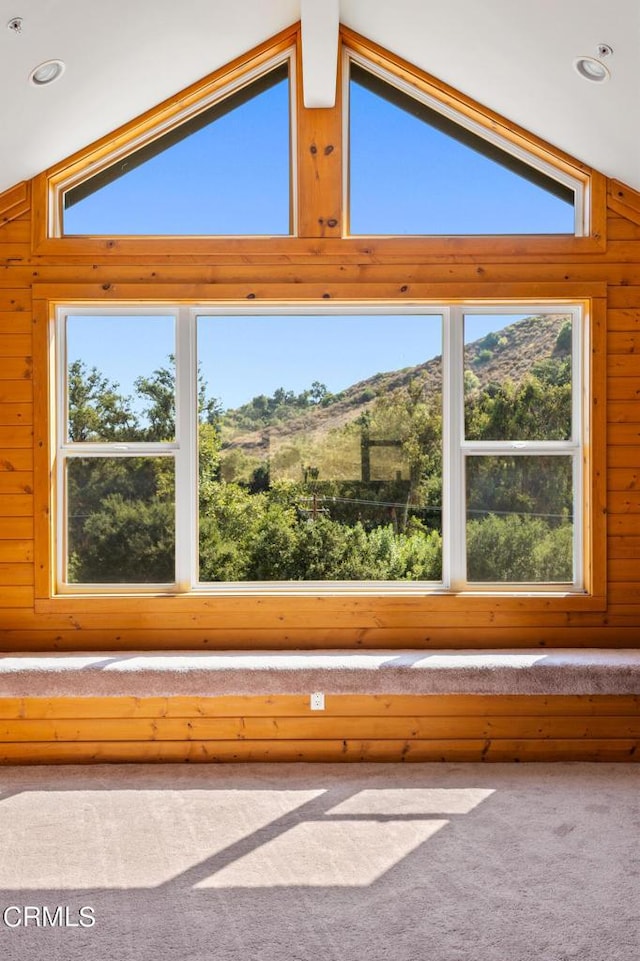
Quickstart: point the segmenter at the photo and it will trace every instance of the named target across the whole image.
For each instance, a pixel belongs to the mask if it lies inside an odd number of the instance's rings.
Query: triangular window
[[[441,235],[576,234],[576,200],[580,184],[533,157],[439,101],[380,70],[350,60],[349,87],[349,233],[357,235]]]
[[[291,232],[290,137],[290,66],[288,58],[274,68],[165,131],[154,134],[136,150],[121,156],[63,193],[63,234],[68,235],[170,235],[177,236],[220,235],[286,235]]]
[[[576,237],[598,241],[595,197],[603,195],[592,189],[593,172],[440,83],[342,28],[342,83],[334,108],[317,110],[304,107],[302,49],[295,29],[250,52],[47,174],[49,209],[42,239],[68,237],[72,246],[95,237],[131,238],[135,248],[151,237],[182,237],[184,250],[201,249],[199,238],[272,237],[347,239],[351,236],[420,237],[435,250],[443,237],[502,239],[507,250],[510,236],[537,237],[556,247]]]

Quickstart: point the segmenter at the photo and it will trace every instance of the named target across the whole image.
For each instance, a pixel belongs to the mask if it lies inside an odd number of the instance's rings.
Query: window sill
[[[404,612],[411,617],[437,615],[442,618],[464,615],[490,615],[492,624],[497,625],[499,621],[511,622],[529,614],[566,614],[568,624],[574,614],[606,611],[606,595],[559,591],[471,591],[451,592],[436,589],[425,594],[424,589],[395,587],[387,590],[374,590],[370,587],[325,588],[321,591],[313,585],[296,590],[284,585],[258,591],[255,586],[225,585],[215,591],[193,591],[186,593],[93,593],[61,594],[35,600],[36,613],[76,614],[139,613],[161,617],[168,613],[211,615],[215,617],[217,627],[223,626],[219,618],[241,612],[251,613],[253,628],[284,627],[291,623],[290,618],[303,613],[309,628],[315,627],[313,611],[324,617],[334,608],[344,610],[347,599],[352,621],[362,614],[364,626],[380,626],[379,618],[392,611],[397,622],[401,622]]]

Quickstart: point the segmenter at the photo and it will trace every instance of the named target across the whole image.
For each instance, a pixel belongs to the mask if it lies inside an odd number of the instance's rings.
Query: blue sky
[[[259,394],[271,395],[279,387],[299,393],[318,380],[335,393],[374,374],[420,364],[442,353],[442,319],[439,315],[391,314],[362,315],[202,316],[198,323],[198,353],[209,396],[217,397],[225,408],[237,407]],[[170,355],[175,353],[175,321],[170,316],[105,316],[85,314],[68,318],[68,361],[82,359],[89,369],[95,366],[109,381],[119,384],[122,394],[134,394],[134,380],[168,364]],[[473,342],[493,330],[499,330],[525,315],[476,315],[469,316],[465,323],[465,342]]]
[[[530,182],[356,84],[351,85],[350,174],[350,228],[353,234],[461,234],[574,233],[574,208]]]
[[[290,212],[288,83],[284,79],[137,167],[126,170],[126,159],[119,162],[125,173],[68,208],[63,216],[66,234],[280,235],[289,233]],[[573,233],[573,208],[563,201],[354,82],[350,88],[350,227],[352,234],[384,234]]]
[[[175,234],[179,235],[244,234],[289,234],[289,136],[288,85],[284,80],[236,109],[68,208],[64,213],[65,234]]]
[[[337,392],[376,373],[415,365],[441,353],[442,322],[440,317],[410,315],[240,316],[200,317],[198,325],[198,352],[209,395],[220,399],[225,407],[236,407],[262,393],[270,395],[279,387],[299,393],[318,381]],[[87,316],[71,316],[68,321],[68,360],[82,359],[89,368],[96,367],[125,394],[133,394],[135,377],[150,375],[157,368],[167,366],[169,355],[175,353],[174,318],[163,316]]]
[[[227,317],[202,318],[198,326],[198,342],[203,371],[214,395],[222,399],[224,406],[234,407],[260,393],[271,394],[279,387],[299,393],[316,381],[324,383],[333,394],[376,373],[416,365],[441,353],[442,318],[405,315],[341,316],[337,315],[311,316]],[[251,370],[251,382],[247,376],[247,370]]]

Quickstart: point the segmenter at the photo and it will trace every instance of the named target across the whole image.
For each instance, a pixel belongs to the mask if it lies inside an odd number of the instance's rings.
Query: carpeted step
[[[141,697],[184,695],[196,696],[302,694],[318,691],[335,694],[383,694],[590,695],[594,694],[623,695],[640,694],[640,650],[556,649],[551,650],[369,651],[350,651],[160,652],[49,653],[40,655],[17,653],[0,655],[0,697],[128,696]]]

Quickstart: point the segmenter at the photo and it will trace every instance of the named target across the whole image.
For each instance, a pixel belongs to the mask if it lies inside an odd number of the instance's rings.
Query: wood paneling
[[[31,563],[34,559],[33,541],[29,539],[11,539],[6,536],[3,529],[0,541],[0,562],[7,563]],[[6,640],[4,625],[11,609],[14,605],[10,602],[4,605],[5,610],[0,609],[0,623],[3,627],[1,636]],[[9,648],[21,646],[20,641],[28,644],[30,631],[22,631],[22,638],[18,638],[18,643],[9,644]],[[38,626],[38,619],[32,615],[31,620],[32,629]]]
[[[635,225],[640,225],[640,193],[616,180],[610,180],[608,185],[607,198],[609,208],[620,216]]]
[[[324,717],[391,717],[395,716],[496,718],[500,717],[559,717],[626,716],[637,717],[640,713],[640,695],[499,695],[393,695],[389,694],[353,695],[326,694]],[[0,698],[0,720],[32,719],[165,718],[215,717],[220,718],[279,718],[306,717],[310,716],[309,695],[225,695],[205,697],[178,696],[150,697],[117,696],[109,697],[19,697]]]
[[[33,453],[32,449],[3,449],[0,458],[0,475],[26,472],[30,474],[33,464]]]
[[[444,741],[415,741],[411,742],[374,740],[356,741],[346,739],[334,741],[251,741],[187,742],[101,742],[97,744],[57,743],[9,744],[0,746],[0,764],[23,764],[160,762],[224,763],[269,761],[274,762],[351,762],[355,761],[388,762],[400,761],[407,762],[549,761],[624,762],[637,761],[638,740],[632,739],[591,740],[499,741],[486,740]]]
[[[297,201],[298,220],[296,233],[302,237],[340,237],[343,230],[342,199],[342,174],[343,164],[341,98],[337,95],[335,107],[328,109],[308,109],[304,107],[302,78],[298,78],[297,91],[297,112],[298,116],[297,141],[298,192]],[[301,55],[297,60],[301,64]]]
[[[22,215],[29,209],[30,203],[30,183],[24,181],[3,192],[0,196],[0,225],[6,224]]]
[[[591,760],[636,760],[640,741],[640,702],[637,697],[587,696],[441,696],[327,695],[325,712],[311,712],[306,696],[275,696],[114,698],[0,698],[0,763],[37,763],[115,761],[352,760],[555,760],[565,758]]]

